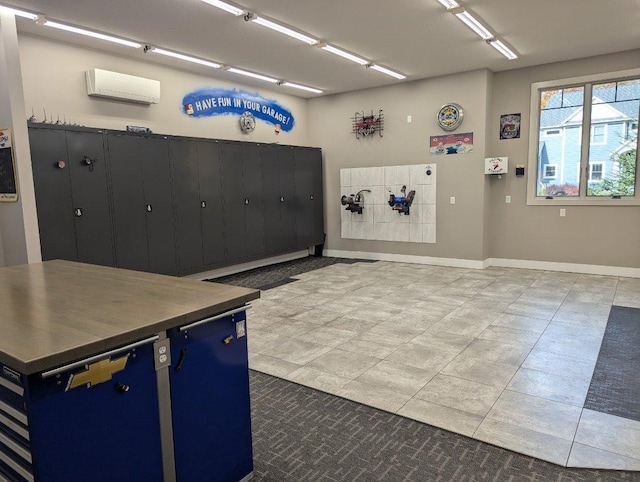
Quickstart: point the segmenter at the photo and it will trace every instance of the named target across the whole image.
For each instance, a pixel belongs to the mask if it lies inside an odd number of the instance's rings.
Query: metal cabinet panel
[[[170,379],[176,473],[178,481],[202,481],[221,482],[245,480],[253,470],[246,331],[246,315],[244,311],[215,321],[191,328],[182,334],[177,328],[169,331],[172,365],[170,371]]]
[[[321,154],[318,149],[302,148],[295,148],[296,209],[296,223],[299,247],[307,247],[324,243],[323,207]]]
[[[260,156],[259,145],[250,143],[242,143],[242,173],[245,214],[246,256],[251,259],[264,256],[265,252],[264,235],[265,235],[264,202],[262,171],[262,162]]]
[[[86,371],[85,367],[62,373],[60,378],[54,377],[43,379],[37,374],[29,376],[28,400],[30,449],[32,455],[35,479],[40,482],[84,482],[89,480],[97,482],[110,482],[118,480],[153,481],[163,480],[157,386],[152,345],[144,345],[129,353],[125,369],[114,374],[111,381],[94,385],[90,387],[82,386],[65,390],[71,373]],[[128,391],[118,390],[117,383],[130,387]]]
[[[197,148],[200,200],[205,203],[205,207],[201,209],[201,219],[203,246],[203,256],[205,266],[210,267],[223,264],[226,258],[225,241],[225,232],[222,228],[223,214],[221,179],[221,164],[218,146],[218,142],[212,141],[198,141]]]
[[[243,182],[242,155],[241,143],[220,142],[220,157],[222,168],[222,190],[224,202],[223,217],[224,228],[226,235],[227,254],[229,262],[235,262],[244,258],[246,254],[247,241],[245,227],[245,212]]]
[[[146,226],[149,263],[149,270],[154,273],[165,274],[176,274],[177,270],[176,255],[176,247],[171,188],[171,170],[168,139],[162,138],[141,137],[140,142],[140,152],[142,164]]]
[[[296,247],[295,204],[295,183],[293,149],[289,147],[274,145],[262,145],[260,152],[262,161],[264,194],[265,246],[267,255],[271,255],[293,251]]]
[[[196,142],[186,139],[171,138],[170,142],[174,192],[174,200],[176,219],[176,233],[178,257],[178,271],[191,271],[203,266],[203,255],[201,221],[201,201],[199,192],[198,161]]]
[[[58,167],[58,161],[67,162],[66,138],[64,130],[54,130],[31,127],[29,131],[29,135],[34,183],[42,256],[43,260],[62,259],[74,261],[78,260],[73,213],[73,207],[69,169]]]
[[[107,134],[107,141],[111,180],[112,199],[117,260],[117,267],[145,271],[149,271],[149,257],[148,253],[145,202],[143,188],[143,174],[141,162],[140,141],[139,137],[123,134]]]
[[[78,261],[100,265],[115,266],[115,261],[107,181],[107,171],[102,132],[66,131],[68,163],[70,174],[78,255]]]

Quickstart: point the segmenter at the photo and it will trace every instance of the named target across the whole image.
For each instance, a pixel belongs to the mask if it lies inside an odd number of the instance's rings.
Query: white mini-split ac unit
[[[95,96],[145,104],[155,104],[159,103],[160,97],[160,81],[99,69],[95,68],[86,71],[86,76],[87,92],[89,96]]]

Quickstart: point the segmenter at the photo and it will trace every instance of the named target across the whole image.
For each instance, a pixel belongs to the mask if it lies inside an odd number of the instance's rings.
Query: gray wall
[[[560,206],[566,210],[566,217],[559,217],[559,206],[526,206],[526,187],[528,175],[536,175],[527,169],[527,176],[517,178],[511,173],[500,180],[491,178],[490,197],[490,257],[497,258],[545,261],[640,268],[640,206]],[[530,97],[531,83],[606,72],[611,72],[640,67],[640,49],[622,53],[499,73],[495,73],[490,131],[489,156],[509,156],[509,169],[514,171],[516,163],[528,164]],[[499,140],[499,115],[521,112],[523,122],[520,139],[508,140]],[[505,203],[505,195],[510,195],[512,199],[511,205]]]
[[[485,195],[487,180],[483,174],[486,130],[488,114],[487,91],[490,87],[492,74],[483,70],[456,75],[313,99],[309,101],[310,140],[312,144],[321,146],[324,154],[325,208],[327,239],[325,247],[330,250],[365,251],[380,253],[479,260],[486,258],[484,245],[485,227]],[[340,239],[340,194],[339,170],[343,168],[416,164],[435,163],[437,167],[437,187],[436,244],[393,243],[389,242]],[[436,112],[446,102],[455,102],[463,106],[465,114],[464,122],[456,132],[474,132],[474,152],[467,154],[436,156],[429,155],[429,136],[444,134],[436,122]],[[351,118],[358,110],[369,114],[372,108],[375,114],[381,108],[384,113],[384,137],[375,136],[358,140],[351,132]],[[451,196],[456,198],[455,206],[448,203]],[[412,123],[407,123],[407,115],[412,115]]]

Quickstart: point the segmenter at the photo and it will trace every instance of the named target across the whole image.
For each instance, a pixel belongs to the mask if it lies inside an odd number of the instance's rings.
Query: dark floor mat
[[[584,407],[596,411],[634,420],[640,421],[640,309],[627,307],[612,306],[604,336]]]
[[[259,482],[396,482],[469,481],[510,482],[639,481],[638,473],[631,472],[565,468],[488,444],[460,435],[261,373],[250,370],[250,378],[254,459],[254,481]]]
[[[278,286],[278,283],[304,273],[336,264],[351,264],[359,262],[375,262],[375,261],[341,258],[308,256],[308,257],[258,268],[227,276],[206,280],[210,281],[263,290]]]

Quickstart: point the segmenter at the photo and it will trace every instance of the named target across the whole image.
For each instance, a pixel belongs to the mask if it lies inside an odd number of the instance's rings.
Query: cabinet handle
[[[74,211],[74,215],[77,217],[81,217],[83,214],[82,208],[75,208]]]
[[[212,322],[231,315],[250,309],[252,305],[247,303],[246,305],[224,312],[220,314],[191,323],[183,326],[179,328],[179,332],[183,332],[193,327]]]
[[[312,200],[314,200],[314,196],[312,193],[310,196],[310,200],[314,201]]]
[[[249,199],[247,198],[244,199],[244,204],[247,205],[249,205]]]
[[[146,207],[146,212],[152,212],[152,206],[151,204],[147,204]]]
[[[201,201],[201,208],[206,208],[206,201]]]
[[[280,202],[284,202],[285,200],[284,196],[281,196],[280,198]]]
[[[100,360],[104,359],[122,352],[130,350],[137,347],[157,341],[159,338],[158,334],[151,337],[119,348],[117,348],[79,361],[41,373],[41,378],[45,379],[57,374]]]

